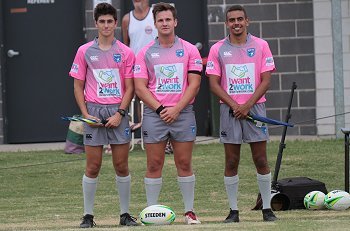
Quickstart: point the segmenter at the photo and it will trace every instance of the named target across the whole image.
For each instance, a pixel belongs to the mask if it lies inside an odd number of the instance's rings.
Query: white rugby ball
[[[306,209],[313,210],[317,210],[322,209],[325,207],[324,204],[325,195],[323,192],[319,191],[310,191],[304,198],[304,205]]]
[[[336,210],[345,210],[349,208],[350,206],[350,194],[342,190],[333,190],[326,195],[324,202],[325,206],[329,209]]]
[[[143,224],[148,225],[167,225],[173,223],[175,219],[176,215],[174,211],[169,207],[164,205],[153,205],[145,208],[140,214],[140,219]]]

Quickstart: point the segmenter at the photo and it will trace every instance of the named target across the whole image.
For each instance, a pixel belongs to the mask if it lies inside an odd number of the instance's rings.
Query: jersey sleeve
[[[126,51],[126,57],[125,72],[124,74],[125,78],[132,78],[134,77],[133,70],[135,62],[135,56],[131,49],[128,49],[127,53]]]
[[[69,74],[72,77],[81,80],[85,80],[86,77],[87,65],[85,58],[85,53],[83,49],[83,47],[80,47],[77,52],[75,57],[70,71]]]
[[[146,49],[141,49],[139,53],[137,55],[135,63],[133,70],[134,74],[134,78],[141,78],[148,79],[148,72],[145,59],[146,57]]]
[[[275,66],[273,57],[271,51],[267,42],[266,41],[261,45],[263,46],[262,48],[263,58],[262,56],[261,73],[263,73],[269,71],[273,71],[275,70]]]
[[[190,50],[189,59],[188,67],[188,71],[197,71],[202,72],[203,68],[203,66],[202,59],[198,50],[195,46],[192,45]]]
[[[214,75],[222,77],[221,76],[221,70],[219,60],[219,56],[218,47],[216,44],[211,47],[211,48],[208,56],[206,68],[206,75]]]

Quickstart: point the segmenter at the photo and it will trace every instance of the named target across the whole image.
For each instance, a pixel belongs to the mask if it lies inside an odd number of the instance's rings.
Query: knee
[[[179,160],[178,161],[177,166],[178,170],[182,171],[183,172],[190,172],[192,169],[191,164],[191,160],[189,159],[183,158]]]
[[[254,157],[254,162],[256,167],[259,171],[259,169],[264,169],[268,168],[268,164],[267,159],[265,156],[259,156],[255,158]]]
[[[115,171],[118,176],[127,176],[128,174],[128,163],[123,161],[118,162],[114,163],[114,165]]]
[[[162,160],[158,159],[154,159],[150,161],[148,161],[147,168],[147,169],[149,173],[153,173],[161,171],[163,164]]]
[[[91,163],[86,166],[86,170],[85,175],[92,178],[96,178],[98,176],[101,166],[100,164],[96,163]]]
[[[225,164],[225,168],[227,169],[236,170],[238,167],[238,162],[235,160],[227,160]]]

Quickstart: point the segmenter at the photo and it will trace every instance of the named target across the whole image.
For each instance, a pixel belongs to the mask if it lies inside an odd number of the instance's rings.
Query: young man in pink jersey
[[[80,225],[81,228],[89,228],[95,225],[93,213],[94,201],[98,178],[102,162],[103,145],[111,144],[113,165],[116,173],[115,182],[118,190],[120,205],[120,225],[132,226],[137,225],[134,218],[129,215],[130,190],[131,178],[129,173],[128,164],[128,160],[129,144],[131,139],[129,123],[127,116],[127,109],[134,94],[133,77],[132,68],[135,61],[135,57],[131,49],[123,44],[114,37],[114,33],[117,26],[117,15],[116,10],[112,5],[105,3],[101,3],[96,6],[94,13],[95,24],[98,30],[98,37],[92,41],[81,46],[78,50],[69,74],[74,78],[74,92],[77,103],[81,111],[83,117],[93,119],[101,122],[94,125],[90,125],[84,124],[84,141],[86,156],[86,168],[82,181],[84,201],[84,215],[82,223]]]
[[[249,143],[251,148],[252,156],[257,172],[257,180],[263,203],[263,208],[262,212],[264,221],[275,221],[277,219],[270,207],[271,190],[271,175],[267,160],[266,149],[266,142],[269,138],[267,128],[256,127],[255,124],[246,120],[248,113],[258,114],[266,117],[265,100],[265,94],[270,85],[271,77],[271,72],[275,70],[273,58],[267,42],[248,33],[247,29],[249,22],[245,9],[241,6],[237,5],[229,8],[226,13],[226,25],[229,32],[229,36],[213,45],[210,50],[206,70],[210,83],[211,91],[220,98],[220,141],[224,143],[225,153],[225,172],[224,181],[229,201],[230,208],[230,212],[224,223],[239,222],[239,215],[237,203],[238,183],[239,183],[238,170],[240,158],[240,149],[242,143]]]
[[[194,141],[196,138],[196,122],[192,104],[199,90],[201,78],[202,62],[199,52],[195,46],[183,40],[175,35],[175,28],[177,24],[176,9],[168,3],[159,3],[153,6],[153,16],[159,37],[142,49],[137,56],[134,68],[134,77],[136,94],[144,101],[145,105],[142,128],[147,157],[147,172],[144,180],[148,205],[158,204],[158,199],[162,184],[162,170],[164,165],[165,155],[165,150],[167,139],[170,139],[173,147],[175,164],[177,169],[178,178],[177,179],[183,198],[185,209],[185,220],[186,224],[199,224],[200,222],[193,211],[194,198],[195,178],[192,168],[192,152]]]

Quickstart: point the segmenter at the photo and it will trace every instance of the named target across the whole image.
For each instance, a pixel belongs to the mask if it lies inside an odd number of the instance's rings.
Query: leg
[[[173,147],[174,155],[174,159],[177,170],[178,176],[183,177],[185,177],[193,175],[192,168],[192,153],[194,141],[186,142],[178,142],[171,140],[171,144]]]
[[[116,176],[115,181],[116,179],[116,186],[119,194],[120,212],[120,225],[131,226],[136,226],[138,225],[133,217],[130,216],[129,212],[129,208],[131,189],[131,177],[129,173],[128,164],[129,143],[124,144],[111,144],[113,164],[115,170]]]
[[[258,142],[250,143],[254,164],[255,164],[257,172],[257,179],[263,203],[263,209],[265,209],[270,208],[271,192],[271,176],[270,171],[267,160],[266,149],[266,143],[265,141],[263,142]]]
[[[93,210],[94,204],[95,194],[97,187],[97,177],[99,173],[101,167],[102,159],[102,154],[103,146],[91,146],[85,145],[86,159],[86,166],[85,173],[83,177],[82,182],[84,202],[84,216],[83,221],[80,225],[80,227],[85,228],[92,227],[94,226],[93,217]]]
[[[166,144],[166,140],[158,143],[149,143],[145,144],[146,153],[147,157],[147,168],[146,175],[144,180],[146,192],[147,202],[147,206],[158,204],[158,199],[162,185],[162,177],[161,179],[163,166],[164,165],[165,155],[164,151]]]
[[[263,142],[258,142],[250,143],[250,146],[254,163],[256,167],[257,173],[262,174],[260,175],[265,175],[270,173],[270,171],[267,160],[266,147],[266,141],[261,141]]]
[[[225,171],[224,182],[229,202],[230,208],[230,212],[228,216],[224,222],[227,223],[235,222],[239,222],[238,205],[237,201],[238,193],[239,180],[238,173],[238,169],[240,158],[240,149],[242,145],[238,144],[224,143],[225,153]]]
[[[225,145],[224,143],[225,155],[225,176],[229,177],[233,176],[238,175],[238,169],[240,158],[240,151],[241,145],[239,144],[232,144],[226,143]]]
[[[263,142],[258,142],[250,143],[251,150],[253,158],[254,163],[256,167],[257,173],[257,178],[259,189],[261,196],[263,204],[263,208],[262,212],[264,221],[273,221],[277,220],[277,218],[272,211],[270,203],[271,199],[271,175],[267,160],[266,147],[266,141],[261,141]]]
[[[111,144],[112,154],[113,165],[115,170],[116,176],[115,181],[116,179],[116,186],[119,194],[120,210],[120,214],[129,213],[130,191],[130,184],[131,178],[129,174],[128,165],[128,159],[129,143],[125,144]]]
[[[194,205],[195,177],[192,170],[192,153],[194,141],[187,142],[183,142],[171,141],[173,147],[175,164],[177,169],[178,177],[178,184],[180,188],[182,195],[184,203],[185,211],[185,222],[188,224],[200,224],[200,222],[197,218],[193,211]]]

